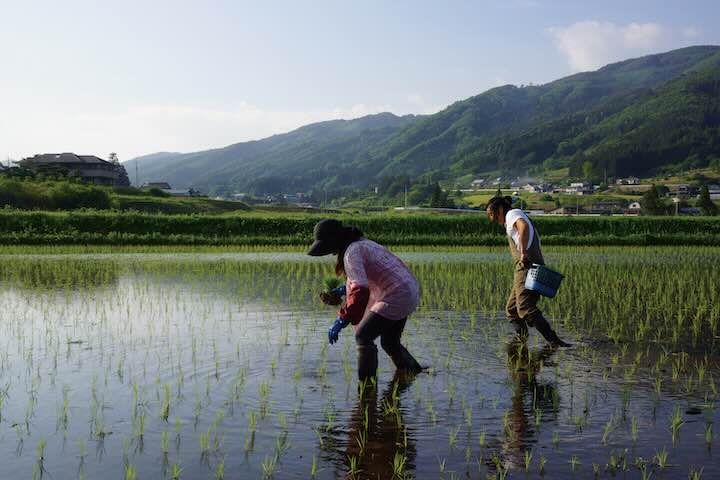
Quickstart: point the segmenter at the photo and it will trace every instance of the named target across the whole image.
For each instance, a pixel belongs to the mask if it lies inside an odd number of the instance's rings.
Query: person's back
[[[515,208],[508,211],[505,216],[505,227],[512,256],[516,261],[520,261],[520,250],[519,246],[520,240],[520,234],[516,226],[517,220],[522,220],[527,224],[529,231],[529,238],[525,250],[527,261],[538,264],[543,265],[545,264],[541,249],[540,237],[531,220],[523,210]]]
[[[344,264],[349,288],[353,282],[359,286],[369,287],[370,293],[370,298],[368,302],[368,310],[379,314],[388,319],[395,320],[405,318],[416,309],[419,302],[419,289],[417,281],[413,274],[401,260],[384,247],[371,240],[364,239],[352,243],[347,247],[344,257]]]

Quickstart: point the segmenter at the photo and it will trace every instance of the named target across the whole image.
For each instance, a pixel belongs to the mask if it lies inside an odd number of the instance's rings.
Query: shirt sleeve
[[[370,297],[369,285],[364,263],[365,258],[365,250],[352,244],[345,252],[344,261],[345,272],[347,277],[347,294],[345,304],[339,312],[339,317],[350,322],[354,325],[360,322],[366,309]]]

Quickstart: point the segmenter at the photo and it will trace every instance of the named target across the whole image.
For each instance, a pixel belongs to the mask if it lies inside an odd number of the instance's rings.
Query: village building
[[[21,167],[36,173],[52,175],[60,175],[79,179],[88,183],[110,186],[129,186],[130,182],[125,168],[119,163],[107,161],[92,155],[77,155],[73,153],[61,153],[59,154],[40,154],[20,160],[17,164]]]
[[[589,195],[593,193],[593,185],[589,182],[585,181],[583,182],[577,182],[571,183],[569,187],[565,189],[565,193],[577,195]]]
[[[619,185],[639,185],[641,180],[637,177],[630,176],[632,177],[623,178],[619,178],[616,180],[616,184]]]
[[[172,188],[170,184],[166,182],[146,182],[140,187],[144,189],[157,188],[163,190],[171,190]]]
[[[576,215],[583,212],[582,206],[568,205],[561,207],[551,211],[550,214],[555,215]]]
[[[600,202],[592,203],[590,209],[591,213],[603,214],[622,213],[625,208],[625,202],[619,201],[610,201],[606,202]]]
[[[478,190],[484,187],[485,181],[484,179],[476,179],[471,182],[470,187],[474,190]]]

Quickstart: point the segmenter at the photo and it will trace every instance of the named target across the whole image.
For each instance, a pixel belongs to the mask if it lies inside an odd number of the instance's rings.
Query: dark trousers
[[[381,347],[389,356],[398,370],[406,370],[418,372],[422,369],[419,364],[405,348],[400,341],[407,319],[391,320],[369,311],[357,326],[355,332],[355,337],[358,350],[358,375],[360,380],[365,380],[376,375],[378,361],[377,356],[377,348],[374,340],[379,336],[381,340]]]

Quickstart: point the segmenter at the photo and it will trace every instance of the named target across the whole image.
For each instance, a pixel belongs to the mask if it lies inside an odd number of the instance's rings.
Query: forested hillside
[[[167,181],[175,186],[199,188],[211,192],[246,191],[258,194],[299,191],[323,188],[356,188],[376,185],[393,177],[448,179],[487,174],[508,176],[530,172],[541,176],[546,171],[569,167],[570,176],[599,178],[608,175],[643,175],[666,170],[701,167],[720,161],[719,110],[720,46],[697,46],[611,64],[596,71],[577,74],[541,86],[502,86],[454,104],[434,115],[400,117],[387,113],[349,121],[322,122],[258,141],[241,143],[214,150],[185,154],[161,154],[138,159],[142,179]]]

